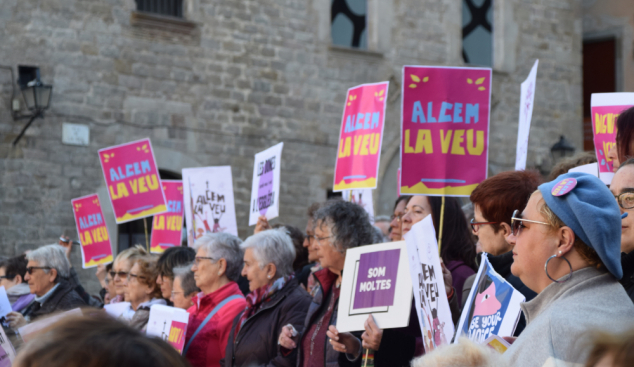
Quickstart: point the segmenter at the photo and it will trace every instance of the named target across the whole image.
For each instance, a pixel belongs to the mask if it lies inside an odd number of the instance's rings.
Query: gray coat
[[[553,283],[547,287],[531,301],[520,304],[525,315],[527,324],[523,332],[504,354],[503,358],[509,367],[552,367],[582,365],[586,361],[589,351],[588,342],[593,330],[599,329],[610,332],[621,332],[634,325],[634,306],[623,288],[611,274],[594,268],[584,268],[574,272],[571,279],[563,283]]]

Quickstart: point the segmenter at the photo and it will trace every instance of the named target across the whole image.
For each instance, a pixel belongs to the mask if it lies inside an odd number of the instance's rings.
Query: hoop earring
[[[547,268],[549,261],[557,257],[557,255],[553,255],[546,261],[544,269],[547,276],[550,280],[556,283],[563,283],[571,279],[573,271],[570,263],[566,258],[562,256],[561,259],[565,260],[567,263],[569,267],[570,271],[569,276],[565,279],[560,281],[558,280],[553,279],[549,274]]]

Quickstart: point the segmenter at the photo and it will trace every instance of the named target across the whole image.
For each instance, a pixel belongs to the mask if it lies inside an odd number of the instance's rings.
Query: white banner
[[[404,236],[407,246],[410,274],[414,288],[415,304],[423,337],[424,346],[426,354],[442,345],[449,344],[454,334],[454,326],[444,283],[435,231],[430,214],[425,219],[413,225],[410,231]]]
[[[269,220],[279,216],[279,196],[280,188],[281,158],[283,143],[280,143],[268,149],[255,155],[255,159],[253,177],[249,221],[250,226],[256,224],[259,216],[265,216]]]
[[[182,170],[184,194],[184,206],[186,222],[188,246],[193,246],[196,239],[208,233],[226,232],[237,236],[238,232],[234,202],[231,167],[227,166],[216,166],[218,167],[188,168]]]
[[[526,166],[528,144],[530,127],[531,123],[534,103],[536,77],[539,60],[536,60],[530,72],[528,77],[521,85],[521,90],[519,114],[518,133],[516,156],[515,170],[525,170]]]

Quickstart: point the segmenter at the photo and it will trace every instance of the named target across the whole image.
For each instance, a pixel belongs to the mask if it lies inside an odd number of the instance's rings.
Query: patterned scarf
[[[238,322],[234,336],[234,341],[237,336],[241,328],[249,317],[253,316],[266,302],[268,302],[275,293],[283,288],[288,282],[294,278],[294,274],[293,274],[280,278],[270,285],[265,285],[253,291],[246,296],[247,305],[243,313]]]

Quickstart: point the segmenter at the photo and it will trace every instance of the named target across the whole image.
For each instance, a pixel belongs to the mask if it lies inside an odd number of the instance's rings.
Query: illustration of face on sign
[[[237,225],[235,215],[231,168],[227,166],[221,167],[210,167],[198,169],[183,169],[183,176],[185,213],[188,232],[188,243],[190,247],[195,240],[201,237],[206,233],[212,233],[225,232],[237,235]]]
[[[499,335],[501,325],[512,297],[514,289],[508,284],[499,278],[499,275],[494,274],[490,271],[490,267],[487,267],[487,271],[483,273],[477,285],[477,292],[470,306],[469,323],[464,325],[468,325],[468,334],[470,339],[478,342],[482,342],[492,335]]]

